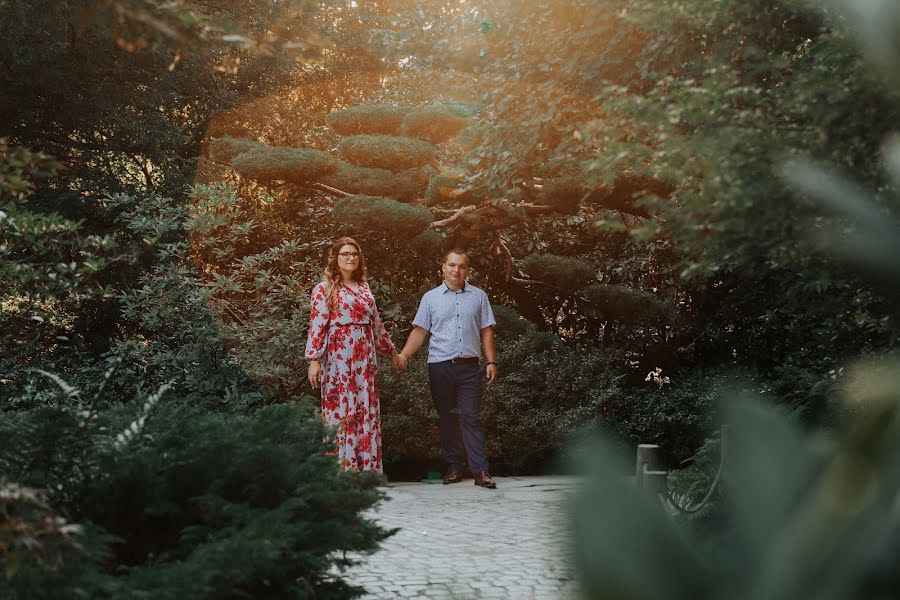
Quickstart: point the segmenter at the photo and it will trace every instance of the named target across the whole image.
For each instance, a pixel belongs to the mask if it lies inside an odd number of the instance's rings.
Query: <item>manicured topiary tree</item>
[[[570,162],[555,168],[556,178],[512,182],[498,192],[467,173],[466,166],[476,160],[473,150],[483,139],[483,129],[477,124],[477,107],[447,104],[412,106],[365,104],[331,111],[324,121],[340,137],[331,152],[263,146],[257,143],[225,137],[210,142],[211,159],[230,158],[230,165],[243,177],[269,185],[294,184],[321,191],[335,198],[333,220],[377,233],[381,239],[411,240],[428,229],[441,234],[444,248],[488,244],[497,266],[495,283],[512,295],[521,311],[544,327],[544,315],[540,306],[555,303],[578,292],[595,280],[594,268],[577,257],[513,256],[504,240],[505,232],[528,228],[546,218],[578,215],[582,210],[614,210],[631,219],[651,218],[647,209],[634,203],[638,192],[651,190],[664,194],[670,191],[665,182],[644,180],[625,174],[611,186],[596,185]],[[529,289],[532,285],[545,286],[539,293]],[[592,297],[580,296],[581,303],[592,303]],[[607,297],[620,288],[609,288]],[[631,320],[641,321],[640,311]],[[602,313],[584,313],[591,318]],[[435,239],[425,247],[433,248]]]
[[[370,196],[357,195],[345,197],[336,203],[334,210],[335,217],[339,220],[356,224],[361,227],[366,227],[373,223],[390,223],[391,231],[402,237],[413,237],[424,232],[431,224],[431,214],[425,207],[402,204],[389,198]]]
[[[231,161],[231,166],[239,173],[251,179],[266,182],[278,180],[301,184],[315,181],[325,175],[335,170],[336,166],[335,160],[328,155],[317,150],[276,147],[268,147],[260,145],[238,153]]]

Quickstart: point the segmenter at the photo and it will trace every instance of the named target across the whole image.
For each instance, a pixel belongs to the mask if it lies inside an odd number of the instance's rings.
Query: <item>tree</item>
[[[342,551],[371,551],[387,533],[360,515],[378,501],[377,478],[343,475],[329,454],[328,438],[315,411],[295,392],[282,407],[229,356],[187,254],[185,186],[193,180],[199,145],[213,113],[282,85],[285,73],[301,70],[313,44],[307,25],[315,15],[294,15],[295,5],[281,5],[282,12],[215,3],[170,3],[7,2],[0,6],[0,113],[3,117],[0,147],[0,319],[4,332],[0,387],[0,470],[5,498],[0,528],[5,576],[0,583],[2,597],[54,597],[61,593],[94,596],[159,596],[350,597],[360,592],[329,573],[331,566],[347,564]],[[215,20],[196,11],[215,11]]]

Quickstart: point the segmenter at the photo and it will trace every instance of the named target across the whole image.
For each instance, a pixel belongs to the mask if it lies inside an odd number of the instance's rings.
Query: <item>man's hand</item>
[[[319,361],[311,361],[308,370],[308,379],[312,388],[315,389],[319,386],[321,373],[321,366]]]
[[[484,328],[480,329],[480,336],[485,358],[488,362],[485,372],[488,384],[493,383],[497,377],[497,371],[494,326],[489,326]]]
[[[492,384],[496,380],[497,376],[497,364],[489,364],[486,368],[486,375],[488,384]]]

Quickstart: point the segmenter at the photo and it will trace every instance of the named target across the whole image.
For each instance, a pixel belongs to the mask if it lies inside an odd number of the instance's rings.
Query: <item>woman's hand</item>
[[[308,379],[312,388],[315,389],[319,386],[321,373],[321,366],[319,361],[314,360],[310,362],[308,370]]]

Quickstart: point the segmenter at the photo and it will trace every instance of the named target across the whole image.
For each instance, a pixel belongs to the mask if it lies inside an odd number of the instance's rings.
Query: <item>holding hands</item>
[[[320,386],[322,371],[319,360],[312,360],[309,365],[308,372],[308,379],[311,387],[315,389]],[[400,354],[395,351],[391,358],[394,369],[399,372],[405,372],[408,368],[408,359],[405,355]]]
[[[405,372],[408,368],[408,358],[402,354],[398,353],[395,351],[392,356],[392,363],[395,370],[399,372]]]

